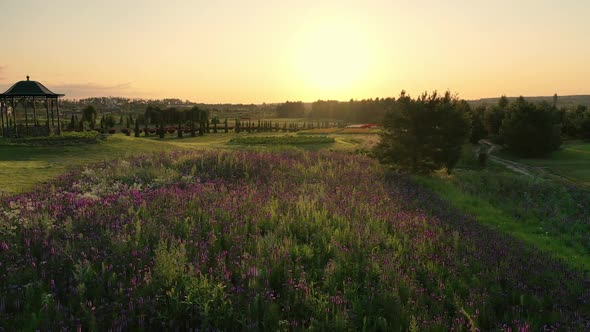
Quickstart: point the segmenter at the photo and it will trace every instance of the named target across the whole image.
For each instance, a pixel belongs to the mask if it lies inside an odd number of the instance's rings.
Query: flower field
[[[70,172],[32,192],[0,198],[0,327],[9,330],[239,330],[275,330],[454,331],[492,330],[509,331],[590,329],[589,282],[586,276],[516,240],[476,223],[472,217],[462,215],[407,177],[390,174],[369,158],[341,153],[291,151],[279,153],[239,152],[188,152],[152,155],[95,164]]]

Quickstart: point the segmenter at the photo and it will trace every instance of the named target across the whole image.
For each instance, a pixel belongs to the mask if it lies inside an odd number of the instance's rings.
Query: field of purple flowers
[[[494,330],[512,331],[588,329],[590,284],[586,276],[518,241],[476,223],[406,177],[387,173],[379,164],[366,157],[339,153],[313,152],[258,153],[254,152],[184,152],[99,163],[71,172],[34,191],[0,199],[0,329],[11,330],[131,330],[154,329],[202,330],[374,330],[451,331]]]

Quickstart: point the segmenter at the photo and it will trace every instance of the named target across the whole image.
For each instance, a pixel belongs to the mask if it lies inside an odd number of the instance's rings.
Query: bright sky
[[[590,0],[437,0],[291,1],[109,0],[91,1],[69,0],[0,0],[0,33],[3,41],[0,51],[0,90],[29,75],[56,92],[65,93],[71,98],[94,96],[119,96],[153,98],[174,97],[201,102],[259,103],[292,100],[314,101],[321,98],[342,100],[394,96],[404,89],[415,95],[426,90],[450,90],[465,98],[493,97],[503,95],[590,94]]]

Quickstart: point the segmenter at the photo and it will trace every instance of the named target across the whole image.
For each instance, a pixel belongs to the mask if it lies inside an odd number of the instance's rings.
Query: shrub
[[[12,144],[18,144],[36,146],[67,145],[97,143],[102,136],[99,132],[95,131],[71,132],[64,132],[60,135],[56,135],[33,137],[16,138],[8,140]]]

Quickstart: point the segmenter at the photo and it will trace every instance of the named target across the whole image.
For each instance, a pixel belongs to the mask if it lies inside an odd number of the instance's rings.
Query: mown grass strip
[[[564,261],[571,267],[579,270],[590,271],[590,257],[584,254],[584,249],[567,244],[567,239],[561,234],[546,234],[539,232],[539,226],[543,222],[529,216],[519,220],[510,215],[508,211],[493,205],[486,199],[464,192],[449,180],[435,176],[420,176],[415,178],[418,183],[430,189],[464,213],[475,216],[477,221],[524,241],[553,256]]]

